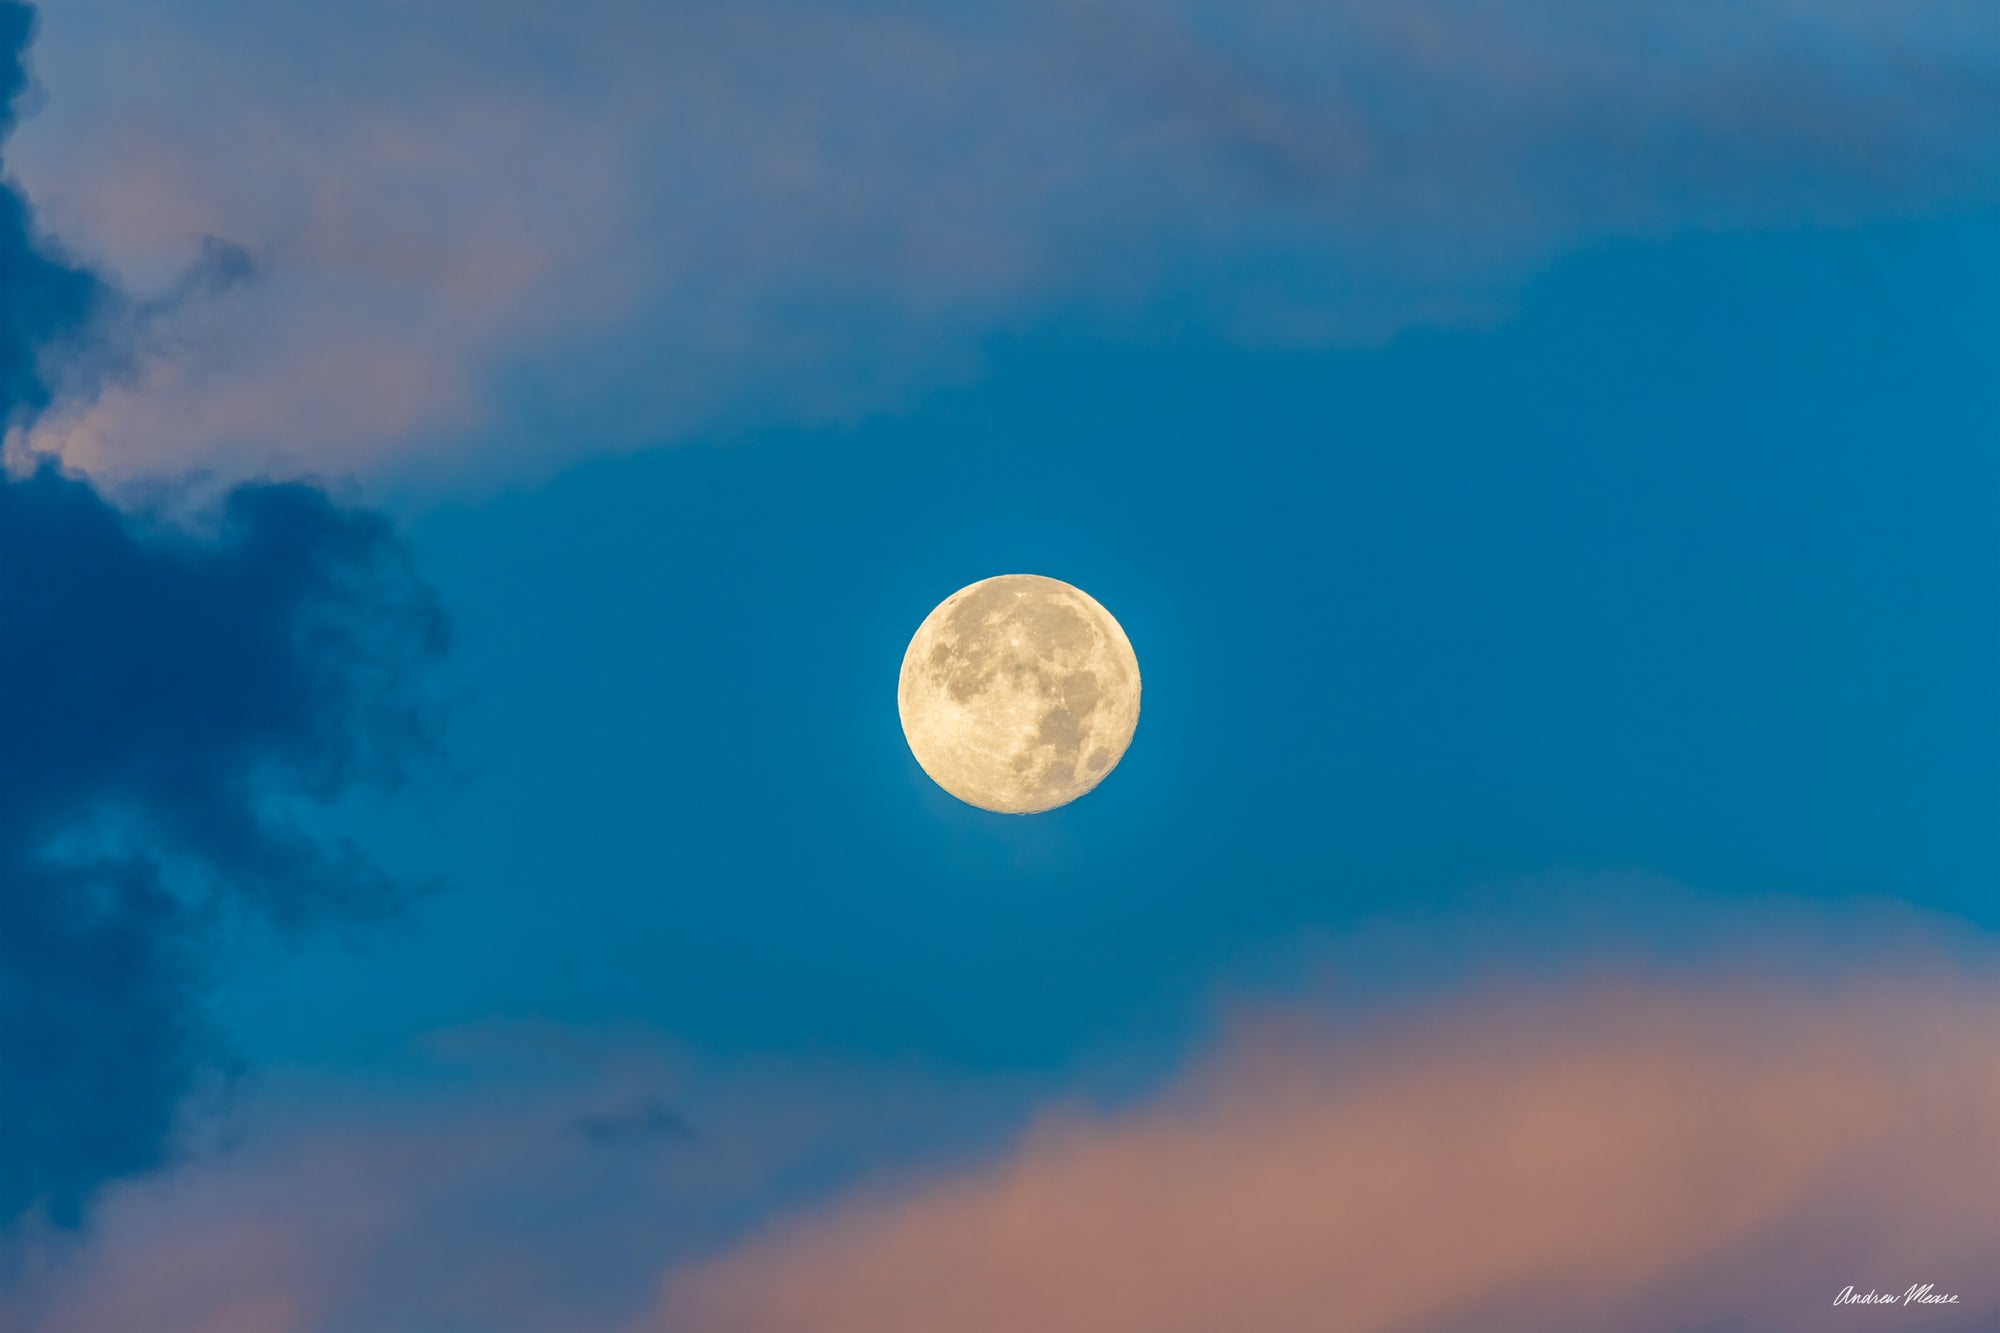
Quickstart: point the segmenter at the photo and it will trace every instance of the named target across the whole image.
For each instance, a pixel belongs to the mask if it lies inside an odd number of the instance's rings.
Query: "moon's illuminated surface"
[[[1094,599],[1066,582],[1034,575],[1002,575],[973,584],[948,597],[922,622],[905,653],[899,684],[899,711],[907,741],[923,770],[950,794],[983,809],[1019,815],[1044,811],[1068,803],[1094,788],[1125,754],[1138,720],[1141,688],[1136,656],[1119,623]]]

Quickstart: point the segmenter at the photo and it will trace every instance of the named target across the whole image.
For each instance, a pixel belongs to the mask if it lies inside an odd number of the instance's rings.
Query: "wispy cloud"
[[[1836,1318],[1881,1328],[1910,1313],[1831,1308],[1840,1289],[1903,1291],[1927,1282],[1963,1298],[1954,1313],[2000,1309],[1987,1260],[2000,1243],[1999,1175],[1987,1146],[2000,1131],[2000,1064],[1989,1035],[2000,1011],[1993,989],[1895,972],[1820,992],[1757,984],[1603,983],[1485,995],[1468,1007],[1361,1033],[1321,1027],[1299,1012],[1250,1018],[1218,1052],[1155,1102],[1119,1114],[1051,1110],[1003,1162],[871,1192],[670,1277],[651,1329],[718,1333],[1075,1330],[1103,1333],[1182,1333],[1242,1327],[1276,1330],[1824,1329]]]
[[[1549,257],[1583,241],[1688,228],[1845,221],[1991,203],[2000,189],[2000,17],[1978,0],[1762,0],[1735,6],[1542,0],[1519,4],[1043,1],[1021,5],[483,6],[255,6],[216,0],[203,6],[129,6],[51,22],[41,66],[49,97],[17,168],[62,231],[141,291],[171,282],[206,235],[257,256],[259,281],[189,310],[180,329],[120,383],[47,422],[34,441],[85,465],[124,472],[188,464],[338,466],[409,475],[491,476],[756,419],[820,419],[871,410],[936,380],[975,372],[982,339],[1056,313],[1193,324],[1245,339],[1371,338],[1416,321],[1489,317]]]
[[[544,1025],[499,1024],[435,1036],[394,1080],[315,1079],[296,1071],[266,1073],[223,1118],[203,1120],[210,1149],[173,1172],[121,1184],[109,1194],[85,1240],[52,1248],[11,1292],[0,1283],[0,1316],[33,1333],[290,1333],[353,1328],[477,1328],[495,1333],[610,1333],[645,1308],[659,1264],[719,1243],[750,1217],[955,1136],[974,1134],[1003,1105],[1013,1114],[1021,1100],[1004,1080],[968,1080],[898,1068],[814,1060],[705,1062],[641,1032],[593,1033]]]
[[[612,1149],[666,1142],[675,1143],[691,1141],[696,1134],[683,1115],[656,1096],[649,1096],[613,1109],[587,1112],[576,1117],[568,1128],[577,1137],[594,1148]]]
[[[15,1296],[19,1322],[36,1333],[195,1333],[251,1324],[264,1333],[371,1327],[476,1327],[496,1333],[744,1333],[777,1330],[1023,1330],[1162,1333],[1244,1327],[1310,1330],[1825,1329],[1841,1287],[1882,1290],[1929,1282],[1962,1296],[1958,1315],[2000,1309],[1985,1262],[2000,1239],[1992,1140],[2000,1130],[2000,1069],[1990,943],[1868,906],[1809,913],[1769,905],[1709,911],[1707,938],[1772,932],[1778,952],[1655,949],[1649,932],[1529,971],[1505,942],[1474,966],[1447,940],[1440,958],[1464,984],[1413,999],[1383,977],[1235,1002],[1179,1069],[1135,1084],[1129,1066],[1040,1081],[818,1059],[704,1060],[643,1034],[511,1025],[439,1036],[419,1069],[387,1082],[272,1075],[235,1110],[225,1143],[169,1173],[121,1185],[106,1198],[91,1242],[47,1262]],[[1330,955],[1335,970],[1386,949],[1420,960],[1422,941],[1387,931]],[[1487,936],[1470,916],[1406,922],[1414,930]],[[662,1107],[700,1131],[645,1143]],[[619,1149],[601,1152],[576,1126],[613,1124]],[[1846,1309],[1841,1321],[1891,1327],[1893,1311]]]

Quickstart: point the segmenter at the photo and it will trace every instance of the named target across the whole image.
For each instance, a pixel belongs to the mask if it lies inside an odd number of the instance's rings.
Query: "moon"
[[[1089,792],[1119,763],[1133,736],[1140,709],[1141,682],[1135,654],[1121,626],[1098,602],[1073,585],[1040,575],[1013,574],[984,579],[948,596],[920,624],[903,658],[898,691],[899,714],[908,744],[924,772],[951,794],[974,806],[1001,813],[1030,814],[1057,808]]]

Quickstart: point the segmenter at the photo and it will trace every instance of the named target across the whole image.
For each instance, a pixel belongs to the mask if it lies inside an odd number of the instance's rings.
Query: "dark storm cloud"
[[[245,485],[230,492],[199,534],[114,506],[88,483],[49,466],[0,474],[0,1228],[32,1212],[74,1223],[98,1183],[162,1161],[177,1107],[218,1056],[201,1014],[218,922],[247,911],[289,930],[367,918],[393,905],[396,890],[348,849],[307,838],[272,811],[273,800],[330,799],[360,781],[393,781],[427,736],[419,669],[445,647],[444,621],[387,521],[304,485]],[[108,292],[94,277],[50,256],[18,191],[0,187],[0,416],[18,421],[47,403],[36,357],[54,339],[84,335]],[[19,95],[32,12],[0,0],[0,94]]]

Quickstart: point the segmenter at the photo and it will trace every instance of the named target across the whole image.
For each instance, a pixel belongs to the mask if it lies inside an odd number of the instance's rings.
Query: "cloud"
[[[104,294],[94,276],[51,255],[43,239],[36,235],[32,216],[22,195],[0,182],[0,331],[0,428],[47,403],[48,393],[40,374],[40,350],[46,343],[76,330],[93,314]],[[14,105],[28,82],[23,57],[34,24],[33,9],[8,1],[0,4],[0,143],[15,129]]]
[[[656,1097],[648,1097],[615,1109],[589,1112],[577,1117],[570,1128],[578,1138],[596,1148],[611,1149],[663,1141],[686,1142],[695,1138],[695,1131],[682,1115]]]
[[[1592,946],[1551,971],[1524,970],[1510,942],[1470,966],[1446,943],[1457,984],[1410,996],[1390,977],[1236,999],[1173,1070],[1140,1076],[1124,1061],[1039,1079],[798,1057],[706,1059],[643,1033],[509,1024],[436,1036],[389,1080],[269,1073],[223,1118],[209,1148],[168,1171],[109,1190],[88,1243],[52,1258],[13,1294],[15,1322],[32,1333],[302,1333],[353,1328],[477,1328],[486,1333],[741,1333],[746,1330],[1034,1330],[1139,1333],[1236,1328],[1325,1330],[1826,1329],[1835,1293],[1930,1283],[1961,1296],[1960,1321],[2000,1309],[1986,1274],[2000,1231],[1992,1140],[2000,1125],[1992,946],[1878,907],[1710,909],[1711,939],[1767,931],[1786,946],[1768,954],[1658,950],[1639,919],[1625,948]],[[1863,1328],[1897,1326],[1893,1311],[1849,1308],[1836,1316]],[[634,1133],[666,1108],[698,1133]],[[1353,956],[1403,947],[1378,931]],[[618,1125],[607,1143],[577,1127]]]
[[[1051,1109],[1003,1161],[856,1196],[670,1276],[648,1329],[746,1333],[918,1330],[1179,1333],[1235,1328],[1318,1330],[1806,1329],[1898,1326],[1908,1312],[1830,1308],[1842,1287],[1896,1292],[1927,1282],[1963,1297],[1954,1314],[2000,1310],[1988,1262],[2000,1243],[2000,1170],[1989,1148],[2000,1130],[2000,998],[1991,987],[1918,971],[1887,971],[1822,989],[1749,980],[1604,982],[1502,991],[1418,1020],[1350,1032],[1295,1011],[1250,1016],[1212,1056],[1155,1100],[1120,1112]]]
[[[268,1070],[206,1134],[212,1145],[172,1171],[125,1183],[108,1192],[85,1243],[50,1253],[11,1293],[0,1287],[0,1321],[29,1333],[293,1333],[351,1329],[477,1329],[484,1333],[612,1333],[645,1307],[659,1265],[717,1242],[754,1215],[934,1143],[945,1124],[957,1135],[1020,1099],[1004,1080],[959,1080],[897,1068],[807,1059],[704,1061],[646,1034],[510,1023],[434,1036],[389,1080],[365,1081]],[[702,1126],[695,1138],[657,1129],[663,1107]],[[611,1123],[610,1140],[578,1127]]]
[[[442,620],[386,522],[303,486],[246,485],[229,493],[209,535],[191,536],[114,508],[85,483],[45,470],[0,480],[0,569],[11,571],[0,605],[0,977],[0,1220],[38,1209],[72,1222],[97,1183],[159,1162],[179,1104],[216,1053],[199,1015],[217,927],[246,911],[291,932],[380,915],[397,893],[348,849],[308,839],[278,813],[279,800],[329,800],[359,781],[393,781],[426,740],[425,712],[413,678],[444,647]]]
[[[279,804],[330,800],[360,781],[394,781],[429,734],[419,675],[444,646],[444,621],[387,521],[303,484],[237,486],[192,530],[151,511],[117,509],[87,482],[45,465],[0,473],[0,1093],[0,1233],[25,1218],[75,1224],[98,1185],[162,1161],[181,1101],[222,1062],[201,1010],[219,926],[244,913],[293,931],[379,914],[397,895],[348,848],[309,839],[281,814]],[[0,187],[0,416],[30,420],[47,399],[40,368],[50,346],[83,335],[108,289],[40,246],[18,192]],[[28,11],[0,3],[0,96],[18,93]]]
[[[278,8],[218,0],[199,6],[133,6],[51,26],[42,60],[50,95],[16,166],[63,233],[139,290],[171,285],[206,236],[256,256],[258,279],[190,307],[119,384],[43,421],[32,443],[109,473],[185,466],[351,468],[407,479],[490,477],[754,422],[840,419],[973,373],[985,340],[1057,315],[1288,342],[1377,337],[1415,322],[1490,318],[1550,258],[1580,243],[1698,228],[1835,223],[1992,204],[2000,190],[2000,18],[1980,0],[1760,0],[1733,6],[1545,0],[1527,3],[1045,0],[1016,5],[540,6],[510,1],[465,10],[380,3]]]

